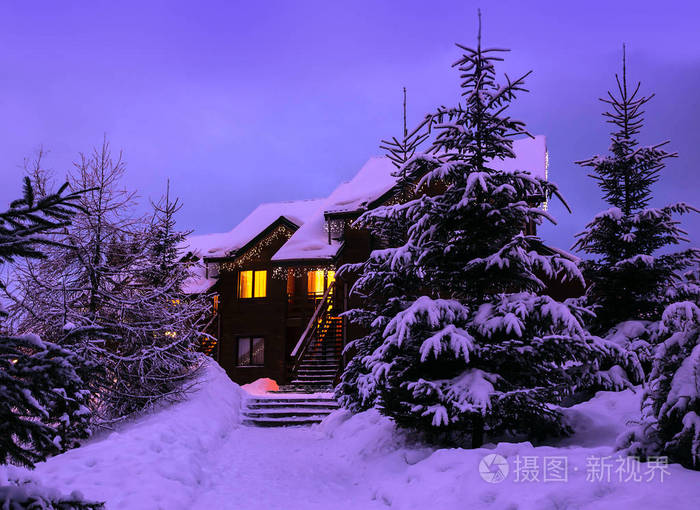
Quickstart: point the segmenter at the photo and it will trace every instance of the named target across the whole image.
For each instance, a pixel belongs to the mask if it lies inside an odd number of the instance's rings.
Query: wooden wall
[[[244,270],[267,270],[267,298],[237,299],[237,286],[238,270],[228,271],[222,269],[218,283],[220,299],[219,307],[220,321],[220,339],[219,362],[234,382],[244,384],[263,377],[270,377],[282,385],[287,380],[286,359],[287,353],[290,349],[287,344],[285,319],[287,306],[286,279],[274,279],[272,273],[273,267],[270,263],[271,256],[287,241],[283,236],[263,249],[258,259],[246,263],[237,269]],[[237,367],[237,338],[242,336],[263,337],[265,341],[264,367]]]

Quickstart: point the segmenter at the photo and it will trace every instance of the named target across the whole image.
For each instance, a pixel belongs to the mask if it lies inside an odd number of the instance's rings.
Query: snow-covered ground
[[[174,405],[39,465],[31,476],[66,493],[78,489],[89,499],[106,500],[108,509],[220,510],[231,509],[367,509],[378,508],[421,509],[429,508],[454,509],[540,510],[569,509],[696,509],[700,507],[700,474],[675,465],[654,467],[647,464],[629,465],[617,460],[612,444],[627,420],[637,417],[639,396],[630,391],[598,394],[595,399],[565,411],[577,430],[575,435],[551,446],[534,447],[528,443],[502,443],[475,450],[439,449],[410,445],[387,419],[372,411],[353,416],[344,411],[335,412],[319,426],[276,429],[241,427],[239,411],[246,392],[228,380],[221,368],[210,366],[197,392],[186,402]],[[495,484],[482,479],[483,458],[494,453],[502,456],[510,469],[504,480]],[[561,481],[563,471],[554,469],[566,462],[566,481]],[[638,468],[641,481],[634,481],[634,468]],[[492,479],[494,471],[486,471],[483,477]]]

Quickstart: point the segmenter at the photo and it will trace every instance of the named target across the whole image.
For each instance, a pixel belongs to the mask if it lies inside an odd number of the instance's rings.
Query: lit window
[[[242,337],[238,339],[237,366],[264,366],[264,339],[260,337]]]
[[[309,294],[323,295],[325,291],[335,280],[335,271],[314,270],[316,271],[309,271],[307,275],[307,288]]]
[[[294,295],[295,291],[295,277],[293,271],[290,269],[288,269],[287,274],[287,295],[290,296],[290,297]]]
[[[238,294],[239,298],[253,298],[253,271],[239,271]]]
[[[263,270],[259,271],[254,271],[248,270],[239,272],[238,287],[238,294],[239,298],[262,298],[266,297],[267,271]]]
[[[259,298],[266,297],[267,271],[254,271],[254,297]]]
[[[309,294],[324,294],[324,274],[323,270],[316,270],[314,271],[309,271],[307,278],[307,289]]]

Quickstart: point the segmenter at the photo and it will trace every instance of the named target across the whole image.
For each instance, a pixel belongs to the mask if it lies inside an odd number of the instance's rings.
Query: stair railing
[[[218,361],[218,356],[214,355],[214,350],[217,349],[219,341],[218,338],[212,336],[207,333],[210,327],[217,318],[217,315],[214,315],[201,330],[206,335],[200,340],[199,347],[202,352]]]
[[[335,282],[332,282],[326,290],[320,302],[316,308],[305,330],[291,353],[292,360],[292,371],[290,381],[295,379],[302,360],[318,331],[318,329],[325,320],[319,321],[319,316],[324,319],[333,303],[332,299]]]

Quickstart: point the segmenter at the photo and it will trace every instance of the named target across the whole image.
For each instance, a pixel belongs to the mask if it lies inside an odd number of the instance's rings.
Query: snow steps
[[[310,353],[305,354],[303,361],[291,382],[293,386],[303,387],[308,386],[308,387],[327,388],[333,387],[337,375],[339,370],[339,355],[334,352],[331,358],[325,356],[316,358]]]
[[[334,398],[327,393],[312,393],[307,395],[293,394],[286,394],[282,391],[278,393],[271,393],[264,396],[252,397],[247,400],[243,415],[242,423],[245,425],[263,427],[276,427],[309,425],[321,422],[323,418],[339,407]]]

